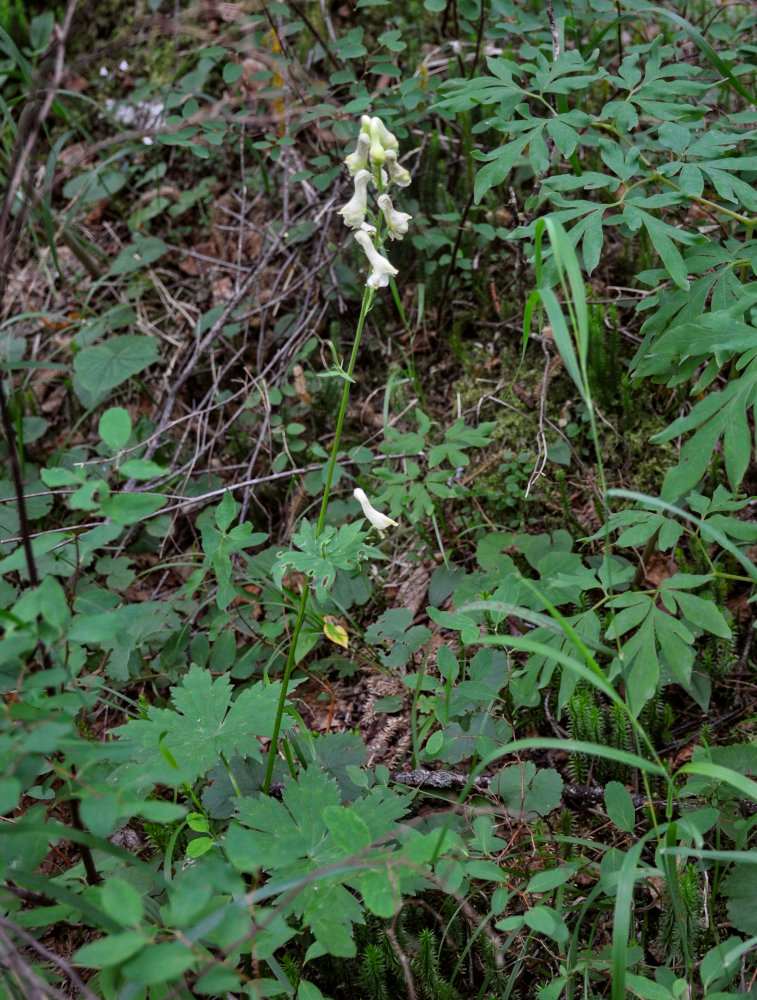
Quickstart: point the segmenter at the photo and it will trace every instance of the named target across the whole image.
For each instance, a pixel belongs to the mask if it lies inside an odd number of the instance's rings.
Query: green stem
[[[238,784],[227,759],[223,751],[220,755],[221,759],[233,788],[235,793],[238,798],[242,799],[242,794]]]
[[[751,220],[745,225],[744,246],[745,246],[751,241],[755,224],[755,220]],[[749,261],[747,258],[741,266],[740,277],[742,284],[745,284],[747,280],[749,271]]]
[[[353,346],[346,373],[336,428],[329,461],[321,508],[316,528],[316,537],[322,533],[325,521],[326,513],[347,405],[352,376],[356,362],[359,345],[365,321],[375,293],[373,288],[366,287],[364,294]],[[278,750],[278,742],[287,695],[289,682],[296,662],[296,649],[305,618],[308,595],[308,587],[304,586],[300,600],[289,648],[267,761],[266,773],[263,785],[263,791],[266,795],[270,788],[275,760]]]

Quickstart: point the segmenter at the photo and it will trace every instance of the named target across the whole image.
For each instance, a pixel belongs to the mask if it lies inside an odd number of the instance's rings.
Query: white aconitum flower
[[[360,170],[355,174],[354,179],[355,192],[351,200],[339,210],[338,214],[342,214],[345,223],[348,227],[358,229],[364,221],[367,208],[367,188],[371,178],[371,173],[367,170]]]
[[[368,222],[364,221],[360,226],[360,230],[371,235],[375,235],[377,231],[376,227]]]
[[[356,150],[347,156],[344,161],[350,172],[353,176],[362,170],[368,169],[368,156],[371,145],[370,135],[363,132],[361,132],[358,137]]]
[[[393,207],[391,199],[388,195],[384,194],[377,197],[377,203],[382,210],[388,226],[388,236],[392,239],[401,239],[408,231],[408,224],[412,217],[410,214],[397,211]]]
[[[391,149],[386,151],[384,163],[389,172],[392,181],[399,187],[407,187],[411,182],[411,176],[408,170],[400,165],[397,160],[397,150]]]
[[[390,526],[397,526],[398,522],[379,512],[372,506],[365,493],[361,488],[356,488],[353,494],[360,504],[364,515],[375,528],[383,534],[384,530]]]
[[[369,235],[361,229],[354,233],[355,238],[367,255],[372,271],[365,284],[375,289],[388,285],[390,276],[397,275],[398,271],[386,258],[382,256],[374,246]]]
[[[389,131],[379,117],[373,117],[371,120],[371,136],[376,135],[385,150],[396,150],[400,147],[395,135]]]

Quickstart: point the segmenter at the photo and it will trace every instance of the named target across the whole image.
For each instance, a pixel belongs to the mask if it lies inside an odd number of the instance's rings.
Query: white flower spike
[[[358,229],[364,222],[367,209],[367,188],[371,178],[371,173],[367,170],[359,170],[354,177],[354,185],[355,189],[353,197],[339,211],[348,227]]]
[[[396,527],[398,522],[379,512],[372,506],[365,493],[361,488],[356,488],[353,494],[360,504],[362,508],[364,516],[368,519],[372,526],[378,530],[383,535],[384,530],[390,526]]]
[[[390,276],[398,275],[398,270],[384,257],[375,248],[368,234],[360,229],[354,233],[355,238],[364,250],[372,267],[372,271],[365,284],[375,289],[388,285]]]
[[[384,214],[388,229],[388,236],[392,239],[396,240],[401,239],[408,231],[408,224],[412,217],[410,214],[397,211],[393,207],[391,199],[388,195],[384,194],[377,197],[377,202]]]

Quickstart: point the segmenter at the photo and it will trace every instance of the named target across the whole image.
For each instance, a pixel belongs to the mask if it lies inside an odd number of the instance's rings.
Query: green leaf
[[[391,919],[399,906],[401,901],[397,879],[386,869],[367,871],[361,874],[359,886],[365,904],[368,910],[376,916],[385,919]]]
[[[101,438],[114,452],[119,452],[127,443],[132,433],[132,425],[129,413],[123,407],[112,407],[105,411],[100,418],[98,426],[98,432]]]
[[[280,688],[279,681],[265,686],[261,681],[244,689],[232,704],[232,689],[228,672],[214,680],[209,672],[193,665],[179,684],[171,690],[173,707],[163,709],[152,706],[147,710],[147,719],[131,720],[116,730],[121,746],[129,749],[131,770],[157,760],[162,742],[176,760],[180,772],[165,772],[171,785],[184,780],[192,781],[207,773],[224,754],[228,760],[236,754],[257,759],[261,756],[258,738],[272,736]],[[283,724],[286,729],[292,726],[293,720],[285,716]]]
[[[145,237],[135,233],[134,238],[135,242],[125,247],[119,254],[113,262],[108,273],[113,276],[130,274],[134,272],[147,267],[168,252],[168,246],[160,239],[156,237]]]
[[[132,478],[143,481],[163,476],[167,474],[170,470],[166,467],[159,464],[151,460],[141,459],[131,459],[122,463],[119,467],[119,471],[122,476],[126,478]]]
[[[655,632],[653,612],[647,614],[641,626],[635,634],[623,647],[620,654],[625,673],[628,705],[633,715],[637,716],[643,707],[654,695],[659,681],[660,669]]]
[[[281,552],[272,568],[272,576],[277,586],[281,586],[283,575],[291,568],[307,574],[313,588],[316,599],[320,602],[326,601],[339,569],[354,570],[362,560],[368,558],[381,559],[385,558],[379,549],[365,543],[365,533],[360,521],[341,525],[337,528],[328,524],[319,536],[315,525],[305,519],[300,523],[300,530],[292,536],[292,542],[300,551]]]
[[[642,222],[649,235],[651,245],[660,257],[671,278],[680,289],[688,290],[690,286],[687,275],[687,270],[682,255],[668,235],[670,228],[653,216],[646,212],[641,212]]]
[[[153,944],[140,955],[129,962],[123,967],[123,974],[130,983],[143,985],[160,984],[168,985],[177,977],[194,965],[200,965],[200,960],[187,945],[177,941]]]
[[[364,820],[353,810],[348,807],[338,806],[328,806],[322,811],[323,819],[337,844],[345,855],[350,855],[369,845],[372,839],[370,831]]]
[[[122,493],[103,497],[100,502],[100,507],[104,515],[110,518],[117,524],[125,526],[135,524],[160,510],[167,502],[167,498],[164,494],[141,493]]]
[[[104,938],[85,945],[76,952],[75,959],[76,965],[87,968],[105,968],[118,965],[130,958],[150,944],[149,940],[141,932],[134,930],[129,930],[119,934],[111,934]]]
[[[753,950],[757,939],[753,937],[745,941],[735,937],[731,937],[726,940],[722,940],[709,951],[701,961],[700,972],[701,979],[708,996],[712,995],[711,991],[722,986],[727,986],[735,973],[742,955],[746,952]]]
[[[131,884],[117,877],[109,877],[103,887],[101,897],[101,905],[106,913],[123,926],[138,925],[143,915],[143,905],[141,895]]]
[[[458,661],[450,647],[446,645],[441,645],[437,652],[437,666],[442,677],[446,680],[453,682],[456,680],[459,674],[459,666]]]
[[[210,837],[202,836],[193,839],[187,844],[186,854],[188,858],[197,858],[207,853],[214,846],[214,840]]]
[[[221,532],[226,532],[230,526],[235,516],[238,509],[238,505],[234,500],[231,491],[227,490],[224,494],[215,512],[215,518],[216,524]]]
[[[157,341],[151,337],[134,334],[124,334],[110,338],[100,345],[86,348],[79,352],[74,359],[74,369],[82,385],[87,391],[101,395],[115,388],[156,361],[158,357]]]
[[[734,928],[743,933],[751,935],[757,935],[757,869],[753,864],[737,864],[733,866],[722,884],[722,890],[727,900],[727,910],[729,918]]]
[[[584,264],[587,274],[591,275],[598,264],[600,259],[604,240],[604,233],[602,222],[603,210],[599,210],[592,213],[587,217],[582,244],[582,249]]]
[[[711,633],[726,639],[730,639],[732,633],[729,625],[713,600],[703,598],[697,595],[676,591],[674,595],[681,612],[688,621],[697,626],[702,628]]]
[[[223,79],[225,84],[233,84],[241,76],[244,71],[244,66],[231,62],[227,62],[223,68]]]
[[[613,823],[620,829],[629,833],[633,833],[635,826],[635,810],[631,796],[627,789],[619,781],[609,781],[605,788],[605,803],[608,815]]]
[[[557,867],[541,871],[532,876],[527,885],[526,892],[536,894],[549,892],[565,884],[580,867],[579,863],[560,864]]]
[[[550,907],[543,905],[538,905],[524,912],[525,923],[533,930],[546,936],[559,943],[563,943],[569,938],[569,931],[561,915]]]
[[[504,182],[529,142],[529,135],[525,135],[508,143],[495,152],[488,155],[489,162],[478,172],[474,185],[474,200],[477,205],[486,193],[492,188]]]
[[[537,772],[535,765],[529,761],[522,764],[513,763],[499,772],[491,782],[491,791],[503,798],[509,810],[521,815],[526,815],[531,812],[545,816],[556,808],[561,800],[563,781],[559,774],[553,769],[542,769]]]

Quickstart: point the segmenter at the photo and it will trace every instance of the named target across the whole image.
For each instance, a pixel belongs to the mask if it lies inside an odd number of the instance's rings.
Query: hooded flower
[[[384,166],[388,169],[391,180],[399,187],[407,187],[411,182],[411,177],[409,171],[398,163],[397,158],[397,151],[394,149],[390,149],[385,152]]]
[[[368,156],[371,145],[370,135],[362,132],[358,136],[356,151],[347,156],[344,161],[350,172],[354,176],[360,171],[368,168]]]
[[[397,526],[397,522],[376,510],[369,501],[364,491],[360,488],[356,488],[353,494],[360,504],[364,515],[369,521],[373,527],[383,534],[383,531],[390,526]]]
[[[408,224],[412,217],[410,214],[397,211],[393,207],[391,199],[388,195],[384,194],[377,197],[377,202],[384,214],[388,229],[388,236],[392,239],[401,239],[408,231]]]
[[[354,234],[356,240],[364,250],[372,267],[372,271],[366,283],[370,287],[375,289],[385,286],[389,283],[389,277],[398,274],[398,270],[384,257],[378,251],[374,246],[369,235],[361,229]]]
[[[398,140],[385,126],[379,117],[372,117],[370,127],[372,136],[377,136],[383,147],[386,151],[391,150],[397,150],[399,146]]]
[[[372,118],[364,114],[361,119],[361,132],[358,141],[358,149],[356,155],[366,148],[366,143],[371,166],[376,170],[380,169],[383,165],[388,151],[396,151],[399,147],[398,140],[386,127],[378,116]],[[352,165],[348,162],[348,167],[352,172]]]
[[[354,177],[354,183],[355,189],[353,197],[338,212],[343,215],[345,223],[348,227],[358,229],[364,221],[367,208],[367,188],[371,178],[371,173],[367,170],[359,170]]]

